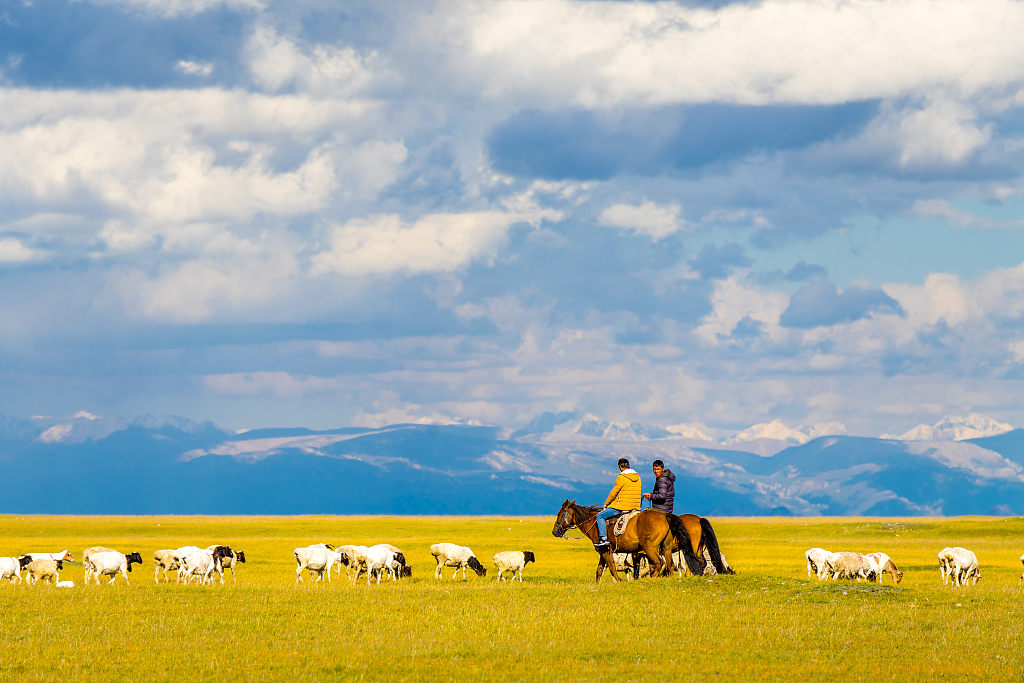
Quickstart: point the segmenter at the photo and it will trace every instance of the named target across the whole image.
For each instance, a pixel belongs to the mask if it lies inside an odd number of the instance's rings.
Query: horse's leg
[[[596,569],[596,581],[599,585],[601,579],[604,572],[604,567],[605,561],[603,555],[599,556],[599,561],[598,565]]]
[[[660,551],[661,539],[656,543],[649,533],[645,533],[639,540],[642,548],[647,557],[652,577],[661,577],[664,566]]]

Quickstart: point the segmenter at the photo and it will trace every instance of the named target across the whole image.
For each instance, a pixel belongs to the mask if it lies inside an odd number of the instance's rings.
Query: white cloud
[[[456,4],[442,21],[463,23],[475,72],[488,77],[487,90],[493,96],[514,92],[593,106],[608,106],[621,103],[727,102],[758,104],[775,102],[834,103],[945,89],[964,95],[1002,86],[1024,79],[1024,6],[1010,0],[906,0],[898,3],[879,0],[772,0],[756,3],[732,3],[715,10],[685,7],[674,3],[613,3],[566,0]],[[429,23],[424,30],[437,32]]]
[[[369,219],[354,219],[341,226],[335,226],[330,233],[331,249],[313,257],[313,273],[337,272],[350,275],[381,274],[403,271],[409,273],[456,271],[475,260],[493,258],[504,241],[508,228],[521,219],[516,214],[494,211],[455,214],[447,213],[426,215],[410,224],[397,215],[374,216]]]
[[[724,280],[715,280],[715,290],[711,298],[712,312],[700,320],[700,324],[695,330],[696,336],[709,345],[717,345],[735,329],[736,325],[745,317],[764,323],[769,336],[776,340],[784,335],[778,324],[781,315],[788,305],[788,296],[782,292],[761,290],[744,285],[736,274]]]
[[[679,204],[659,204],[645,200],[638,206],[626,204],[616,204],[607,208],[601,213],[599,220],[602,224],[619,228],[623,230],[630,230],[637,234],[643,234],[652,238],[656,242],[685,228],[687,224],[680,217],[681,208]]]
[[[303,90],[318,92],[329,92],[334,96],[350,95],[368,86],[376,78],[371,65],[376,59],[376,52],[364,56],[351,47],[315,46],[308,55],[291,39],[280,36],[272,27],[260,27],[255,30],[247,46],[249,67],[256,83],[267,90],[276,91],[294,83],[300,84]]]
[[[213,64],[206,62],[198,62],[186,60],[179,60],[174,67],[185,74],[189,75],[208,76],[212,74],[213,70]]]
[[[945,200],[928,199],[915,201],[911,211],[916,217],[924,219],[942,219],[959,228],[1002,229],[1016,229],[1024,227],[1024,219],[1010,220],[994,220],[964,210]]]
[[[19,239],[13,238],[2,238],[0,241],[0,263],[22,263],[32,260],[38,256],[39,252],[25,246]]]

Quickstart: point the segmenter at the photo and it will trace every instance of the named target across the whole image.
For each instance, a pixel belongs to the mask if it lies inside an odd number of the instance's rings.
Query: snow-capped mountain
[[[901,435],[883,434],[879,438],[905,441],[961,441],[994,436],[1008,432],[1014,428],[1010,425],[998,422],[991,418],[976,413],[972,413],[965,417],[953,416],[947,416],[932,426],[921,424]]]

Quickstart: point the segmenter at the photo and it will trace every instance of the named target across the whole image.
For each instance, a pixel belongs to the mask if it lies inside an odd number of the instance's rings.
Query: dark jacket
[[[674,488],[675,475],[669,469],[665,469],[662,474],[656,480],[651,499],[652,505],[655,509],[670,513],[673,512]]]

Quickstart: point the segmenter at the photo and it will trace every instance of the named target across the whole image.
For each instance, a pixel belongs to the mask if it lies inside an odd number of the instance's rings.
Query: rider
[[[605,507],[596,515],[596,521],[600,538],[596,546],[600,550],[606,550],[609,546],[607,535],[607,520],[618,516],[626,512],[640,507],[642,486],[640,475],[634,470],[630,468],[628,458],[619,458],[618,465],[620,472],[615,481],[615,485],[605,501]]]
[[[659,459],[654,461],[652,467],[656,481],[652,493],[646,493],[642,496],[651,502],[654,509],[668,513],[673,513],[674,489],[674,485],[675,475],[669,470],[664,467],[663,461]]]

